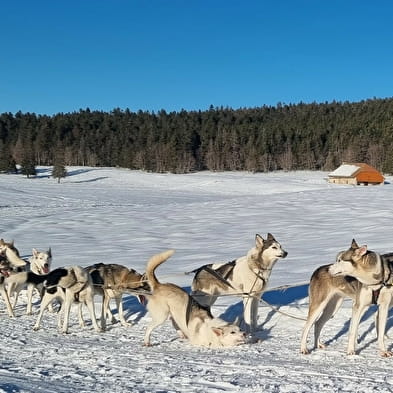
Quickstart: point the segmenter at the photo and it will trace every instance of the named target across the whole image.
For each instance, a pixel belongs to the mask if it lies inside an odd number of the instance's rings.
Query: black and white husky
[[[62,333],[68,333],[69,317],[71,306],[74,302],[82,302],[86,304],[88,308],[93,326],[98,333],[102,330],[98,325],[95,314],[94,299],[94,287],[90,276],[86,270],[79,266],[71,266],[55,269],[48,274],[38,275],[32,272],[23,272],[12,275],[8,280],[16,285],[31,284],[35,285],[43,284],[45,292],[43,296],[40,308],[40,312],[36,323],[35,328],[39,327],[43,312],[49,303],[47,302],[53,300],[58,294],[64,292],[64,295],[58,295],[63,299],[62,312],[58,314],[58,318],[64,317],[61,329]]]
[[[213,305],[219,295],[236,295],[243,296],[244,314],[244,329],[252,334],[257,328],[258,307],[260,298],[266,288],[274,265],[278,259],[287,257],[287,253],[282,247],[272,234],[268,233],[266,240],[256,233],[255,246],[248,251],[247,255],[225,264],[213,264],[205,265],[193,271],[195,274],[192,284],[192,296],[202,305],[209,307]]]

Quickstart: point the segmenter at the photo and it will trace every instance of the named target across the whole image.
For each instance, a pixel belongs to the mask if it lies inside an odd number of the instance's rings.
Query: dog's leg
[[[155,305],[152,304],[153,300],[150,300],[148,304],[148,309],[152,318],[152,320],[146,329],[144,339],[144,345],[146,346],[150,346],[151,344],[150,337],[153,330],[157,327],[164,323],[168,317],[169,313],[169,309],[168,308],[154,307]],[[153,313],[153,308],[154,308],[154,312]]]
[[[32,313],[32,300],[34,288],[34,285],[30,283],[29,283],[27,287],[27,304],[26,313],[27,315],[31,315]]]
[[[65,334],[69,333],[68,332],[69,316],[74,294],[67,289],[66,291],[65,300],[62,307],[63,311],[63,322],[61,332]],[[60,314],[59,317],[60,319]]]
[[[256,326],[257,317],[258,303],[258,299],[256,299],[252,296],[248,296],[243,298],[243,306],[244,312],[243,310],[244,324],[244,328],[246,332],[251,334],[255,332]]]
[[[78,316],[79,326],[82,328],[86,327],[85,326],[85,324],[83,316],[83,302],[79,302],[78,307]]]
[[[15,309],[17,302],[20,290],[21,290],[21,286],[13,282],[12,282],[7,285],[7,294],[10,301],[11,301],[12,297],[14,298],[13,303],[13,309]]]
[[[91,320],[93,325],[96,332],[102,332],[102,330],[98,325],[95,313],[94,298],[92,294],[88,294],[86,299],[85,301],[90,314]]]
[[[327,321],[333,317],[342,304],[344,299],[341,295],[334,295],[328,302],[319,318],[316,321],[314,327],[314,344],[316,348],[325,349],[325,344],[320,341],[320,334],[324,325],[325,325]]]
[[[40,308],[38,316],[34,326],[33,325],[33,330],[35,330],[35,331],[40,329],[41,322],[44,312],[48,305],[52,301],[53,297],[49,294],[44,294],[44,295],[41,300]]]
[[[106,320],[107,316],[111,316],[111,322],[113,325],[116,321],[110,309],[109,305],[111,298],[109,294],[106,290],[104,290],[103,295],[102,307],[101,312],[101,319],[100,317],[101,323],[101,327],[104,331],[106,328]]]
[[[3,298],[5,303],[6,303],[7,310],[10,317],[15,317],[15,315],[10,302],[9,297],[5,288],[3,284],[1,284],[0,287],[0,292]]]
[[[325,308],[331,297],[326,298],[319,304],[319,298],[316,302],[311,296],[310,301],[308,315],[306,323],[303,329],[301,340],[301,354],[309,354],[309,350],[307,348],[307,339],[311,328],[319,317]],[[316,341],[318,341],[319,334],[318,332],[318,337],[315,336]],[[321,329],[323,325],[319,328]],[[317,345],[317,343],[314,344]]]
[[[117,296],[116,295],[115,300],[118,312],[118,315],[122,325],[126,327],[133,325],[125,320],[127,319],[124,318],[124,312],[122,298],[122,294],[121,294]]]
[[[179,338],[181,339],[185,339],[187,338],[186,336],[179,327],[173,318],[170,318],[173,326],[177,333]]]
[[[391,303],[392,297],[390,293],[384,292],[379,295],[378,304],[378,313],[377,320],[378,318],[377,331],[377,335],[378,345],[380,352],[381,357],[389,357],[393,356],[392,352],[386,350],[385,339],[385,332],[386,326],[389,307],[390,303]]]
[[[355,347],[357,339],[358,328],[360,323],[361,318],[369,304],[365,302],[362,296],[362,289],[358,297],[354,302],[352,310],[352,315],[350,324],[347,354],[350,355],[355,355]]]

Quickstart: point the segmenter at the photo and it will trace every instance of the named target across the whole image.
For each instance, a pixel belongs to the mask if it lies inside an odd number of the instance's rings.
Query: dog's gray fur
[[[258,233],[255,239],[255,246],[248,251],[247,255],[236,259],[235,261],[224,264],[216,265],[212,264],[203,266],[195,271],[196,273],[192,283],[192,294],[199,303],[208,307],[212,306],[216,300],[218,296],[231,294],[243,296],[243,304],[244,308],[243,317],[245,330],[251,333],[255,331],[257,327],[258,309],[259,301],[268,284],[272,269],[277,260],[286,257],[287,253],[273,236],[269,232],[265,241]],[[212,270],[217,274],[212,274]]]
[[[347,353],[351,355],[355,354],[356,339],[360,320],[366,309],[372,304],[375,297],[375,290],[378,294],[376,301],[378,308],[378,314],[376,320],[377,340],[380,353],[382,357],[391,357],[393,353],[387,350],[385,343],[385,333],[388,311],[392,302],[393,296],[393,266],[389,257],[382,258],[380,254],[373,251],[368,250],[366,245],[358,246],[355,240],[353,240],[350,248],[346,251],[339,254],[336,262],[329,267],[329,274],[333,277],[341,277],[350,276],[355,278],[362,284],[356,286],[355,297],[352,309],[352,316],[350,326]]]

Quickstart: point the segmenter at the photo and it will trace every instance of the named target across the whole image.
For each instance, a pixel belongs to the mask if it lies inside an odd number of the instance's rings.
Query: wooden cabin
[[[331,183],[341,184],[364,185],[375,185],[384,183],[384,178],[382,174],[370,165],[363,163],[343,163],[342,165],[332,172],[328,174],[328,181]]]

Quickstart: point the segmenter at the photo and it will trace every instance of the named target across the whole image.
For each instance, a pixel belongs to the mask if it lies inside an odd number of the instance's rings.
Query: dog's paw
[[[388,358],[386,357],[391,357],[393,356],[393,352],[389,351],[380,351],[380,356],[383,357]]]
[[[301,354],[306,355],[310,354],[310,351],[306,348],[302,349],[300,351]]]
[[[40,328],[40,326],[38,326],[34,325],[33,327],[33,331],[38,331]]]

